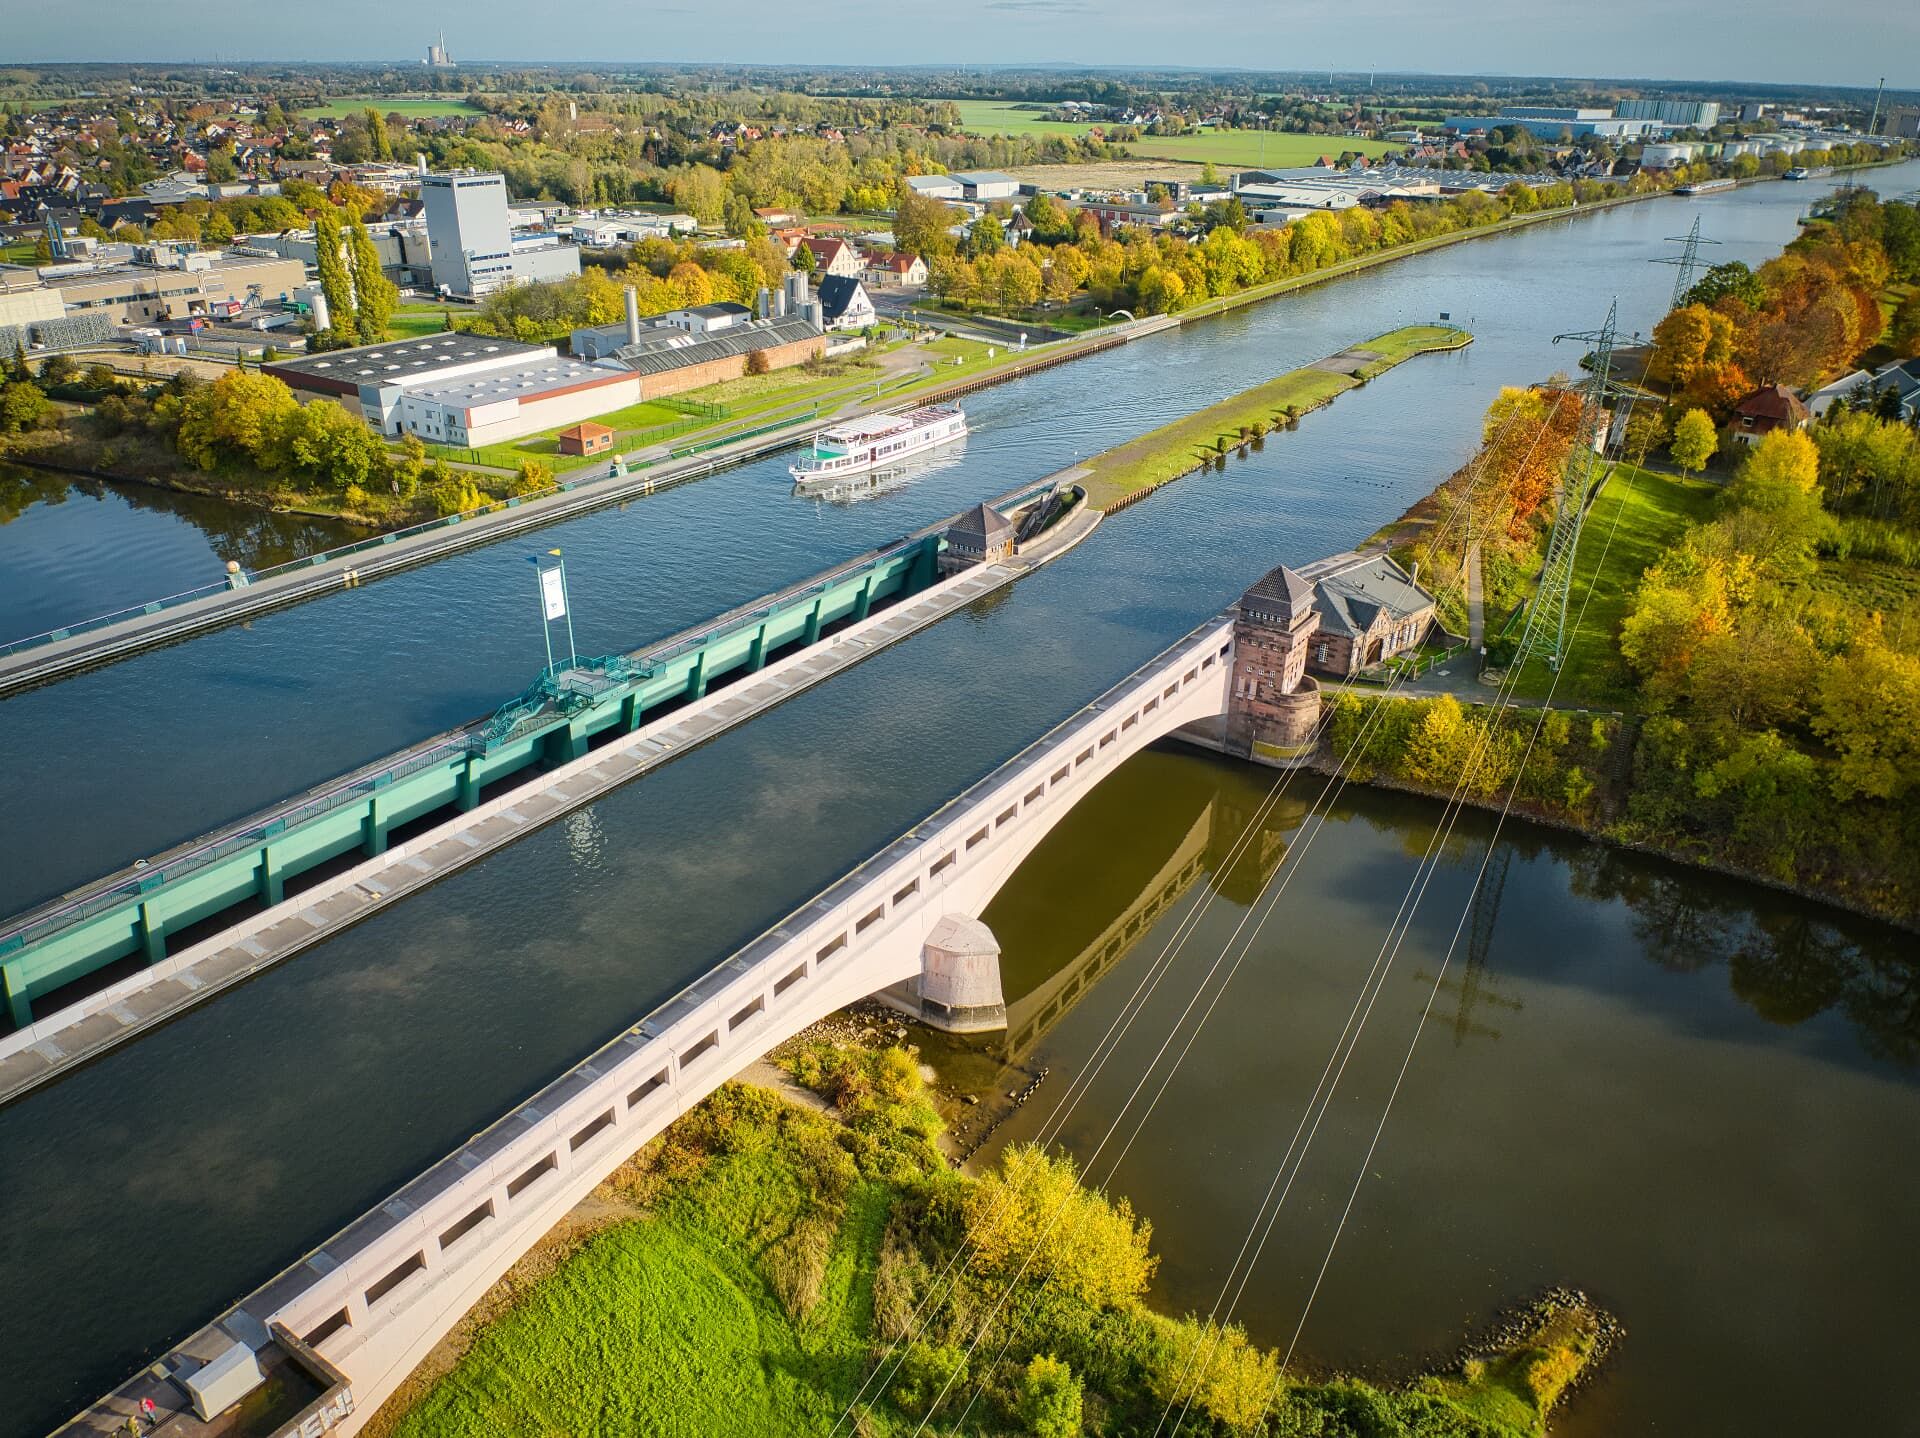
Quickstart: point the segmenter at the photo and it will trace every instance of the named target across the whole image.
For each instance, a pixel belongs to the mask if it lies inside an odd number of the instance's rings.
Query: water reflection
[[[267,510],[164,489],[83,478],[0,463],[0,641],[18,638],[219,581],[229,560],[252,571],[284,563],[363,537],[366,532],[338,521]]]
[[[1302,775],[1274,797],[1276,776],[1171,747],[1147,752],[1122,769],[1054,829],[988,909],[984,918],[1001,940],[1009,1014],[1008,1033],[986,1040],[1006,1063],[1019,1063],[1099,980],[1147,937],[1165,938],[1158,926],[1199,884],[1237,910],[1251,909],[1265,895],[1324,781]],[[1547,857],[1565,866],[1572,896],[1624,905],[1638,952],[1654,966],[1682,974],[1724,967],[1729,991],[1767,1024],[1795,1027],[1832,1010],[1848,1019],[1868,1056],[1905,1067],[1920,1065],[1920,961],[1891,929],[1782,894],[1775,907],[1757,908],[1752,887],[1600,844],[1570,842],[1549,832],[1510,822],[1470,903],[1432,1021],[1451,1031],[1456,1046],[1470,1037],[1498,1038],[1497,1015],[1523,1012],[1525,1002],[1501,991],[1500,977],[1489,965],[1510,870]],[[1426,855],[1442,812],[1439,804],[1394,804],[1377,813],[1377,795],[1341,801],[1331,822],[1363,821],[1414,860]],[[1487,835],[1465,822],[1441,844],[1439,868],[1473,872],[1481,862]],[[1435,982],[1431,965],[1407,976],[1424,990]]]
[[[1623,1316],[1631,1336],[1603,1382],[1555,1426],[1568,1437],[1644,1431],[1814,1431],[1837,1382],[1866,1432],[1899,1429],[1902,1399],[1880,1377],[1900,1360],[1906,1294],[1920,1279],[1908,1197],[1920,1176],[1911,1134],[1920,1123],[1920,962],[1908,935],[1807,901],[1526,825],[1507,826],[1476,895],[1472,887],[1494,829],[1491,815],[1464,814],[1316,1139],[1237,1316],[1264,1342],[1285,1341],[1299,1316],[1361,1163],[1368,1177],[1301,1349],[1308,1367],[1362,1368],[1393,1378],[1527,1292],[1555,1281],[1587,1286]],[[1431,802],[1349,788],[1303,843],[1305,783],[1263,817],[1274,774],[1173,748],[1142,754],[1060,823],[986,913],[1004,950],[1010,1032],[955,1064],[941,1043],[930,1054],[946,1081],[1002,1094],[1047,1071],[1035,1101],[1010,1112],[981,1153],[1038,1135],[1073,1088],[1059,1140],[1153,1221],[1163,1262],[1155,1299],[1174,1312],[1209,1308],[1442,811]],[[1288,876],[1285,898],[1176,1072],[1145,1086],[1157,1096],[1137,1141],[1103,1146],[1217,955],[1228,950],[1275,872]],[[1453,955],[1378,1153],[1369,1143],[1444,954]],[[1738,1376],[1757,1351],[1797,1354],[1761,1391]],[[1164,959],[1164,983],[1142,989]]]

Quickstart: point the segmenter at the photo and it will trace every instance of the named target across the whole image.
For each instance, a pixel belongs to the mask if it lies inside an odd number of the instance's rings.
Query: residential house
[[[864,258],[864,279],[871,284],[909,289],[923,288],[928,280],[928,267],[919,255],[896,252],[890,253],[869,252]]]
[[[1877,396],[1890,391],[1895,395],[1901,418],[1909,424],[1920,423],[1920,357],[1902,362],[1889,364],[1876,371],[1874,377],[1874,391]]]
[[[875,309],[861,281],[855,277],[828,275],[818,282],[817,294],[825,327],[830,330],[861,330],[875,321]]]
[[[1757,444],[1762,437],[1776,430],[1798,431],[1805,428],[1811,417],[1808,408],[1793,392],[1775,383],[1756,390],[1737,404],[1729,428],[1729,436],[1733,442],[1748,445]]]
[[[862,270],[858,252],[845,240],[832,237],[808,237],[801,242],[812,252],[815,261],[814,274],[818,277],[834,277],[857,278]]]
[[[1867,370],[1857,370],[1809,394],[1806,405],[1813,416],[1824,417],[1837,401],[1845,399],[1850,405],[1863,387],[1870,393],[1874,385],[1875,376]]]

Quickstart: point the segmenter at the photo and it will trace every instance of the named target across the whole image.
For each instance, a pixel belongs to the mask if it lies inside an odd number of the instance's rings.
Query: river
[[[536,542],[566,547],[584,651],[624,649],[1355,340],[1447,310],[1480,337],[1466,352],[1415,359],[1224,470],[1186,480],[1107,522],[1090,543],[1015,587],[306,954],[0,1114],[0,1274],[38,1301],[0,1309],[1,1435],[36,1434],[378,1198],[1235,595],[1265,568],[1347,547],[1396,515],[1471,452],[1491,391],[1578,361],[1551,333],[1595,327],[1617,293],[1628,332],[1658,318],[1672,274],[1654,263],[1698,211],[1724,256],[1759,260],[1776,251],[1820,186],[1768,185],[1694,201],[1665,199],[1450,247],[1062,367],[971,400],[978,428],[960,461],[883,500],[841,508],[792,500],[773,460],[547,529]],[[500,544],[7,700],[0,708],[6,751],[34,759],[0,769],[0,806],[33,826],[0,869],[0,908],[13,908],[490,707],[539,667],[521,546]],[[1430,1316],[1432,1340],[1512,1286],[1482,1281]],[[1369,882],[1399,886],[1410,862],[1391,841],[1375,856]],[[1524,1282],[1608,1280],[1544,1265]],[[1555,1154],[1578,1163],[1587,1137],[1574,1133]],[[1890,190],[1920,183],[1912,165],[1883,179]],[[1562,922],[1583,923],[1582,900],[1568,897]]]

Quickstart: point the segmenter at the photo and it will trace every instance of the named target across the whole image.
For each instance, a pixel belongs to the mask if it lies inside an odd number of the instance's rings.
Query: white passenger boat
[[[1735,188],[1737,182],[1732,178],[1713,178],[1676,186],[1675,194],[1683,196],[1705,194]]]
[[[812,455],[789,468],[797,484],[809,486],[891,466],[907,458],[965,436],[968,431],[964,413],[959,406],[930,405],[899,413],[876,413],[843,422],[816,434]]]

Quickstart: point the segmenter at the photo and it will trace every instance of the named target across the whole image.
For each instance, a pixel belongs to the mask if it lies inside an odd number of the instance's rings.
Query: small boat
[[[1709,193],[1735,188],[1737,182],[1731,178],[1713,178],[1680,185],[1674,190],[1677,195],[1685,196]]]
[[[965,414],[959,406],[929,405],[898,413],[882,412],[851,419],[817,433],[812,454],[788,469],[797,485],[808,486],[891,466],[909,457],[965,436],[968,431]]]

